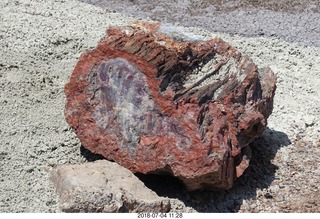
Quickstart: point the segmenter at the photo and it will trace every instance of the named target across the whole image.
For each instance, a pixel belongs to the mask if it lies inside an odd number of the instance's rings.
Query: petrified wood
[[[180,28],[166,24],[138,22],[127,26],[109,28],[105,37],[94,50],[82,54],[65,89],[67,100],[65,111],[66,120],[75,131],[84,147],[120,164],[133,172],[150,173],[169,173],[181,179],[188,190],[205,189],[230,189],[235,179],[241,175],[249,163],[250,155],[249,144],[263,133],[267,124],[267,118],[271,114],[276,86],[276,77],[270,68],[258,69],[251,59],[243,55],[220,38],[215,38],[205,41],[204,37],[185,32]]]

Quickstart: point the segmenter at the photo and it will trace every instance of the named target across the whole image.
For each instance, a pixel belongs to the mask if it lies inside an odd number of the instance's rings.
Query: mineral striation
[[[100,42],[96,49],[82,54],[71,76],[70,81],[65,87],[66,101],[65,116],[68,123],[75,131],[83,146],[90,150],[116,162],[134,172],[163,174],[168,173],[182,180],[188,190],[205,189],[230,189],[235,179],[240,176],[249,165],[250,151],[249,144],[263,133],[267,124],[267,118],[271,114],[276,86],[276,78],[270,67],[259,69],[251,60],[219,38],[207,39],[201,36],[186,32],[181,28],[167,24],[136,22],[128,26],[112,27],[107,30],[107,37]]]

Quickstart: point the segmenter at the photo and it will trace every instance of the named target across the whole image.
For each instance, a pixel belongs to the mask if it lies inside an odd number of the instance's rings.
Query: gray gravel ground
[[[292,14],[286,7],[278,11],[265,5],[245,7],[241,10],[229,1],[219,9],[229,13],[216,13],[222,19],[218,22],[222,24],[224,19],[229,21],[225,28],[213,29],[209,24],[213,20],[200,22],[209,27],[198,25],[187,30],[212,37],[220,36],[245,54],[249,55],[259,67],[270,66],[278,76],[278,81],[273,113],[269,119],[268,130],[252,145],[254,157],[249,168],[237,182],[232,190],[224,192],[199,192],[187,193],[177,182],[170,178],[141,177],[144,182],[159,194],[173,199],[173,211],[198,212],[320,212],[320,174],[319,170],[320,152],[320,58],[318,1],[303,1],[305,10],[297,7]],[[86,4],[73,0],[0,0],[0,173],[0,212],[59,212],[56,195],[52,184],[48,179],[48,172],[54,165],[70,163],[81,163],[94,158],[87,152],[80,150],[81,144],[66,124],[63,114],[65,99],[63,89],[81,53],[94,47],[103,36],[107,26],[125,24],[130,20],[121,14],[109,12],[121,8],[123,14],[130,15],[124,12],[126,7],[132,14],[139,1],[134,1],[124,7],[120,3],[125,1],[110,2],[113,8],[107,9]],[[167,18],[169,9],[162,11],[163,0],[158,5],[148,9],[148,13],[157,16],[157,9]],[[247,20],[251,16],[261,23],[264,35],[245,27],[259,25]],[[271,25],[264,24],[261,14],[269,17]],[[295,29],[287,27],[290,22],[297,25]],[[191,24],[184,24],[180,18],[179,25],[194,26]],[[208,31],[220,31],[225,33],[212,33]],[[176,19],[179,20],[179,13],[175,13]],[[206,16],[211,17],[209,9]],[[207,30],[197,29],[201,26]],[[242,24],[237,28],[237,22]]]
[[[278,39],[283,39],[289,42],[297,42],[303,45],[320,46],[320,1],[318,0],[256,0],[244,0],[240,1],[236,0],[160,0],[156,1],[144,0],[79,0],[91,4],[104,8],[107,12],[116,12],[139,19],[150,19],[163,22],[167,22],[188,27],[194,27],[203,28],[215,32],[220,32],[245,36],[247,37],[258,36],[270,37]]]

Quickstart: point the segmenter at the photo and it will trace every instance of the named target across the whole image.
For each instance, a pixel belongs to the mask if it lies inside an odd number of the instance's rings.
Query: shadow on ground
[[[271,162],[280,148],[292,144],[285,133],[273,130],[267,129],[261,137],[257,139],[250,145],[252,150],[252,159],[249,167],[245,172],[235,183],[233,188],[228,191],[221,191],[213,192],[201,191],[187,192],[182,183],[175,178],[170,176],[148,175],[136,174],[145,184],[149,188],[156,192],[160,196],[178,199],[185,203],[185,205],[193,208],[199,212],[238,212],[244,199],[256,199],[257,195],[256,193],[257,189],[261,189],[268,188],[274,180],[277,167]],[[265,198],[273,198],[269,196]]]
[[[82,145],[81,145],[80,149],[80,153],[87,161],[92,162],[98,160],[102,160],[106,159],[106,158],[99,154],[95,154],[91,152],[91,151],[87,149]]]
[[[198,191],[188,192],[183,185],[177,178],[167,175],[146,175],[137,173],[136,175],[147,187],[156,192],[159,196],[173,198],[181,200],[185,205],[193,208],[199,212],[209,213],[221,212],[238,212],[244,199],[256,199],[257,195],[256,193],[257,189],[261,189],[268,188],[274,180],[277,167],[271,162],[278,150],[282,147],[287,146],[291,143],[288,137],[285,133],[273,130],[267,128],[263,135],[250,144],[252,151],[252,157],[249,168],[244,173],[235,183],[232,189],[228,191],[217,191],[213,192],[203,191]],[[82,156],[83,156],[90,162],[97,160],[105,159],[104,157],[93,153],[81,146],[80,151]],[[273,197],[265,197],[269,199]]]

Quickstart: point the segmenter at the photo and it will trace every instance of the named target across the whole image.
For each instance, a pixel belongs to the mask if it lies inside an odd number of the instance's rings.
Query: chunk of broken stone
[[[68,124],[73,128],[84,147],[120,164],[133,172],[167,174],[171,174],[179,178],[186,186],[188,190],[205,189],[230,189],[235,179],[241,175],[248,166],[250,158],[249,144],[263,133],[267,124],[267,118],[271,114],[276,86],[276,78],[270,67],[259,69],[251,59],[243,55],[220,38],[215,38],[205,41],[204,37],[185,32],[183,28],[173,26],[168,24],[139,22],[126,26],[108,28],[106,38],[99,43],[97,48],[82,54],[65,89],[66,99],[65,116]]]
[[[131,172],[115,163],[105,160],[100,160],[95,162],[75,165],[64,165],[54,168],[51,172],[51,179],[59,196],[59,205],[62,211],[67,212],[103,212],[107,213],[118,212],[169,212],[171,207],[169,199],[160,197],[154,192],[149,189]]]

